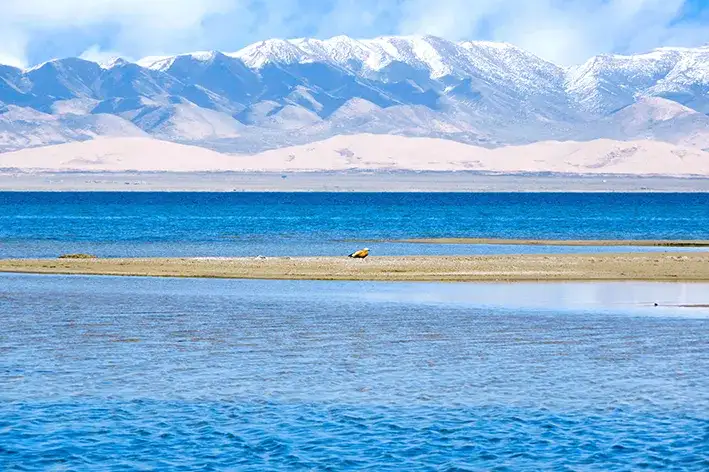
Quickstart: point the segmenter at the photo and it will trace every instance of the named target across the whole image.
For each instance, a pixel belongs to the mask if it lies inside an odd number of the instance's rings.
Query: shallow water
[[[709,239],[709,194],[502,194],[284,193],[62,193],[0,192],[0,257],[55,257],[61,253],[90,252],[102,256],[170,256],[343,255],[366,243],[378,255],[425,254],[467,254],[619,251],[615,248],[426,245],[346,242],[350,240],[383,240],[428,237],[470,237],[538,239]],[[668,250],[664,248],[636,248],[635,250]],[[635,249],[623,247],[623,253]]]
[[[707,303],[708,284],[591,283],[587,284],[450,284],[224,280],[0,275],[0,470],[170,469],[175,470],[344,470],[706,470],[709,465],[709,310],[652,306],[658,300],[665,304]]]

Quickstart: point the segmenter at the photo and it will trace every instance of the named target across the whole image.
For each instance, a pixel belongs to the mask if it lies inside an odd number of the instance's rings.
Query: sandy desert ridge
[[[338,136],[314,143],[251,154],[227,154],[199,147],[146,138],[101,138],[87,141],[35,148],[0,154],[0,169],[40,172],[59,171],[119,172],[123,171],[158,172],[213,172],[228,171],[251,172],[300,172],[374,170],[428,171],[470,171],[500,173],[554,173],[574,175],[618,175],[641,176],[709,177],[709,153],[652,140],[623,142],[603,139],[585,142],[552,141],[490,149],[442,139],[368,134]]]

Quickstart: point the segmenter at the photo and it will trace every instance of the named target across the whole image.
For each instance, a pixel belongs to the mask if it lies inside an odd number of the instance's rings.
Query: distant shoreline
[[[459,256],[382,256],[359,260],[337,257],[188,258],[78,259],[0,259],[0,272],[48,274],[215,278],[302,280],[485,282],[606,281],[648,281],[709,282],[709,253],[665,253],[571,254],[533,255]]]
[[[443,172],[439,171],[370,171],[292,172],[25,172],[0,169],[0,191],[85,191],[130,192],[138,191],[169,192],[189,191],[198,192],[481,192],[539,193],[562,192],[591,193],[640,193],[651,192],[686,193],[709,193],[709,178],[646,176],[605,176],[521,174],[487,174],[470,171]]]

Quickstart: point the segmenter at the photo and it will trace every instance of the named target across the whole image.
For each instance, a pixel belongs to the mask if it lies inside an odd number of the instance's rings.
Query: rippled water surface
[[[658,300],[662,305],[707,303],[709,286],[700,284],[461,284],[263,281],[0,275],[0,470],[599,470],[705,470],[709,469],[709,309],[653,306]]]
[[[545,239],[709,239],[709,194],[568,194],[382,193],[62,193],[0,192],[0,257],[51,257],[70,252],[90,252],[102,256],[179,256],[338,255],[351,253],[354,243],[348,240],[383,240],[426,237],[467,237]],[[488,253],[617,251],[619,248],[601,248],[414,245],[368,242],[373,254],[386,255],[415,254],[469,254]]]

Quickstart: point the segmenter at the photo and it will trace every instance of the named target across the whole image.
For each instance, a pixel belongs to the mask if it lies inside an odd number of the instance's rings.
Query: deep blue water
[[[653,308],[652,303],[706,303],[707,284],[594,283],[590,284],[468,284],[271,281],[0,275],[0,470],[422,470],[597,471],[654,470],[704,471],[709,469],[709,309]]]
[[[387,239],[429,237],[471,237],[593,239],[709,239],[709,194],[502,194],[270,193],[10,193],[0,193],[0,257],[53,257],[64,252],[92,252],[102,256],[244,256],[267,255],[331,255],[347,253],[362,244],[344,241],[355,239]],[[485,246],[440,246],[374,243],[368,243],[374,254],[589,251],[589,248],[564,248]],[[611,247],[593,250],[616,250]]]
[[[709,302],[708,284],[429,284],[41,276],[0,274],[0,470],[531,470],[650,470],[705,471],[709,464],[709,309],[653,306]],[[66,252],[91,252],[103,256],[222,256],[343,254],[366,243],[347,241],[426,237],[709,239],[709,194],[406,194],[0,193],[0,257],[53,257]],[[513,246],[454,246],[367,242],[374,254],[611,251],[618,248],[556,248]]]

